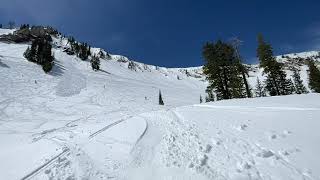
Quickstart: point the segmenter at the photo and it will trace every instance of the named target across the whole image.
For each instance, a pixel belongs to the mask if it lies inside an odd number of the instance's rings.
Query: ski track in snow
[[[222,128],[217,129],[218,133],[216,138],[210,139],[201,136],[201,131],[195,126],[196,122],[184,119],[180,109],[157,113],[149,116],[154,118],[157,117],[154,121],[147,120],[148,124],[152,124],[153,128],[149,128],[146,133],[138,143],[133,153],[134,158],[133,163],[135,168],[142,169],[137,171],[147,170],[152,172],[149,178],[154,177],[161,179],[167,179],[166,171],[162,171],[158,162],[162,161],[165,167],[170,168],[188,169],[196,174],[188,174],[189,178],[194,179],[197,174],[208,179],[275,179],[277,175],[274,170],[286,173],[284,174],[279,173],[280,179],[308,179],[312,180],[317,178],[312,176],[312,172],[299,168],[286,159],[283,154],[276,152],[261,145],[253,140],[241,138],[238,133],[231,128]],[[301,110],[303,108],[289,107],[273,108],[273,110],[288,110],[297,109]],[[184,179],[171,171],[170,178]],[[158,131],[151,135],[152,129],[162,129],[160,135]],[[303,110],[312,111],[319,110],[316,108],[306,108]],[[153,149],[157,148],[162,149],[161,155]],[[239,130],[245,131],[248,126],[247,124]],[[207,105],[203,106],[192,106],[195,107],[215,107]],[[244,110],[237,107],[227,107],[239,110]],[[283,134],[291,134],[287,130]],[[159,136],[163,138],[154,138]],[[159,171],[164,174],[160,175]]]

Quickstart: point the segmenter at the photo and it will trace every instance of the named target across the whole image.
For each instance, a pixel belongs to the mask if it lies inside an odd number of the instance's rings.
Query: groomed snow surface
[[[51,74],[45,74],[39,66],[24,59],[22,55],[28,45],[24,44],[8,44],[0,43],[0,176],[0,180],[31,179],[95,179],[144,180],[157,179],[162,180],[185,179],[233,179],[237,180],[248,179],[320,179],[320,161],[319,157],[320,143],[320,95],[315,94],[222,101],[213,103],[199,104],[199,95],[203,94],[207,84],[200,79],[185,75],[181,69],[147,69],[143,72],[129,70],[126,63],[120,63],[114,60],[102,60],[101,71],[93,72],[89,63],[67,55],[59,49],[55,49],[56,64]],[[166,106],[158,106],[158,93],[160,89]]]

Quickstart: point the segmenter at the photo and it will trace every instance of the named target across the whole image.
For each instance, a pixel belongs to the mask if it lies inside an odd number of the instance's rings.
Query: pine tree
[[[207,87],[206,92],[207,94],[206,98],[206,102],[211,102],[215,101],[214,96],[212,91],[213,90],[209,88],[211,87]]]
[[[259,79],[260,78],[257,78],[256,91],[255,89],[256,95],[256,97],[265,97],[266,95],[265,89],[263,84],[262,83]]]
[[[285,93],[290,94],[294,94],[292,93],[296,92],[296,89],[292,80],[290,79],[288,79],[287,82],[287,92]]]
[[[0,24],[0,28],[3,28],[2,24]]]
[[[204,102],[203,101],[201,94],[200,97],[200,104]]]
[[[207,96],[206,95],[205,102],[210,102],[210,98]]]
[[[82,60],[87,60],[89,55],[90,49],[89,51],[87,44],[85,43],[83,43],[79,45],[79,50],[78,57]]]
[[[308,93],[307,89],[306,88],[303,84],[303,80],[302,82],[301,77],[298,69],[294,69],[293,74],[292,76],[294,80],[295,92],[297,94],[304,94]]]
[[[276,59],[273,55],[273,51],[271,45],[265,42],[263,39],[262,35],[258,35],[258,42],[257,55],[260,61],[260,67],[264,68],[264,74],[267,74],[266,87],[266,88],[271,96],[286,95],[291,94],[291,92],[290,81],[287,80],[285,71],[283,69],[283,64],[276,61]]]
[[[98,54],[101,59],[105,59],[106,57],[105,53],[101,50],[100,50]]]
[[[309,74],[309,84],[310,90],[311,88],[314,92],[319,93],[320,93],[320,71],[316,66],[313,60],[309,59],[308,58]]]
[[[159,105],[164,105],[164,103],[162,97],[161,91],[159,89]]]
[[[93,70],[98,71],[100,68],[100,61],[99,57],[95,56],[93,56],[91,60],[91,65]]]
[[[20,27],[20,29],[29,29],[29,24],[22,24]]]
[[[129,61],[128,65],[128,69],[133,70],[131,71],[136,71],[136,65],[133,61]]]
[[[32,56],[30,47],[28,47],[24,53],[25,54],[23,54],[26,59],[28,60],[32,58]]]
[[[108,59],[112,59],[111,55],[107,52],[106,53],[106,58]]]
[[[235,51],[232,45],[223,42],[219,40],[215,43],[208,43],[204,45],[203,52],[203,56],[205,60],[204,72],[207,76],[209,83],[208,89],[214,90],[218,100],[236,98],[240,98],[244,97],[245,92],[244,91],[243,81],[240,70],[239,71],[238,59],[236,58]]]
[[[242,64],[242,60],[241,56],[239,52],[239,46],[241,45],[241,41],[237,38],[234,38],[232,41],[233,46],[235,50],[235,55],[238,61],[237,66],[238,64],[238,68],[241,73],[242,79],[245,86],[246,93],[246,97],[250,98],[252,95],[250,87],[247,80],[248,72],[248,71],[244,65]]]
[[[87,55],[90,56],[91,56],[91,46],[90,45],[88,46],[87,44],[88,49],[87,47]]]
[[[271,60],[272,61],[274,59],[273,56],[273,51],[271,45],[265,42],[263,37],[262,34],[259,34],[258,37],[258,42],[257,55],[260,61],[260,66],[264,68],[268,67]]]

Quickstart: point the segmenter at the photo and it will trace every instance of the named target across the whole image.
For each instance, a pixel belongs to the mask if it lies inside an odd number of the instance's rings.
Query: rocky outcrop
[[[16,43],[22,43],[29,42],[37,38],[42,37],[48,37],[48,35],[57,35],[58,33],[56,30],[50,27],[36,26],[31,27],[33,28],[25,28],[17,30],[14,33],[0,36],[0,40],[1,42]]]

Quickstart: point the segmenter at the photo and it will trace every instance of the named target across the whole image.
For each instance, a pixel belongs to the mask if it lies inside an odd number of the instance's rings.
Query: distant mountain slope
[[[189,79],[202,81],[205,87],[207,83],[205,77],[202,70],[202,66],[198,67],[180,68],[168,68],[155,66],[142,63],[132,60],[127,57],[120,55],[113,55],[100,48],[91,48],[92,55],[99,55],[99,53],[108,54],[108,57],[104,58],[102,63],[103,71],[108,72],[112,70],[105,65],[109,63],[116,64],[122,67],[131,70],[127,75],[131,74],[131,71],[139,73],[151,73],[156,74],[160,76],[170,77],[171,79],[184,80]],[[280,62],[284,63],[288,77],[291,78],[293,68],[297,68],[301,70],[301,75],[305,85],[308,89],[308,80],[307,71],[308,69],[305,63],[305,59],[310,58],[320,62],[320,51],[311,51],[309,52],[305,52],[288,54],[277,56],[277,58]],[[254,65],[246,65],[249,71],[249,83],[253,91],[255,89],[257,77],[258,78],[263,81],[266,78],[263,74],[263,70],[259,68],[259,65],[252,64]],[[53,43],[56,50],[60,50],[62,51],[67,48],[70,48],[70,44],[69,44],[67,39],[59,35],[53,38]],[[15,30],[0,29],[0,35],[3,34],[13,33]],[[205,95],[203,88],[199,95],[203,94],[204,97]],[[71,59],[75,57],[70,56]]]

